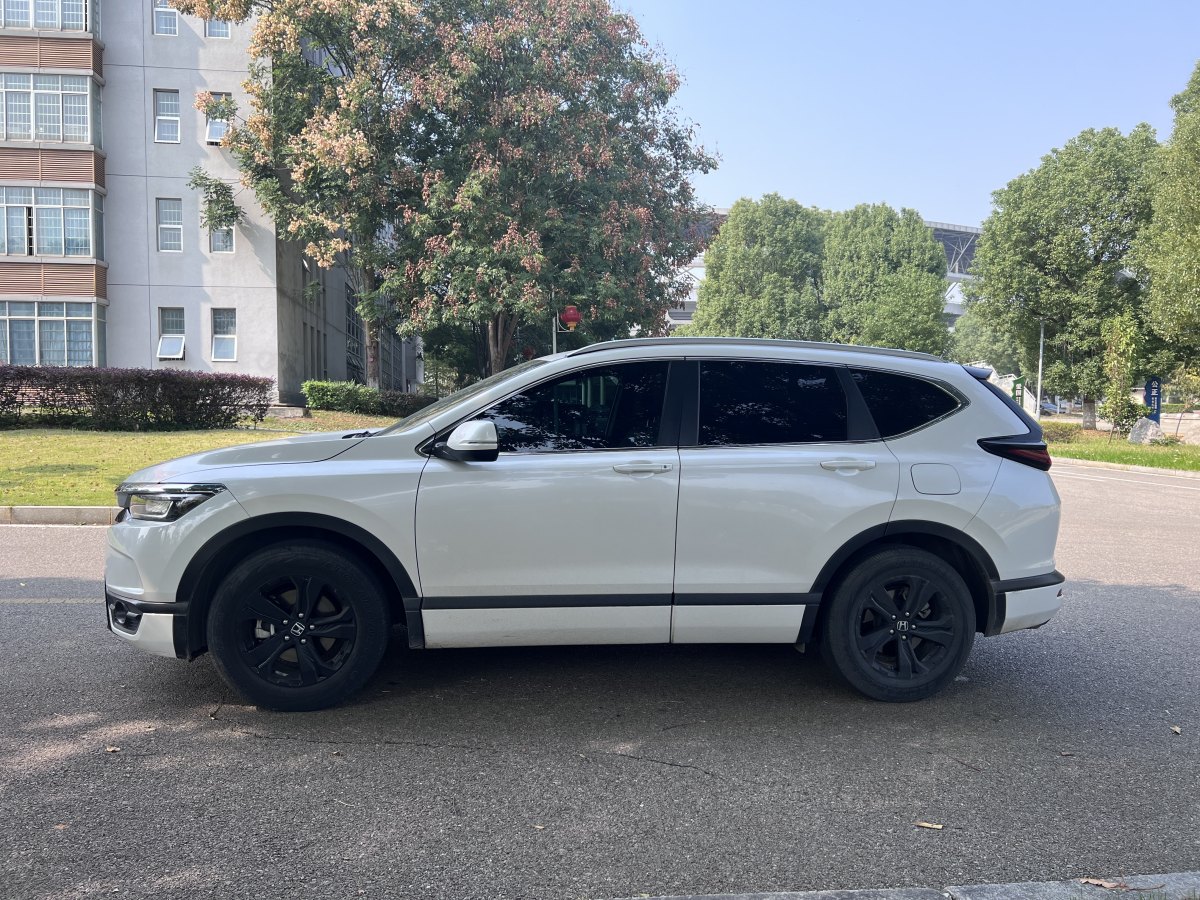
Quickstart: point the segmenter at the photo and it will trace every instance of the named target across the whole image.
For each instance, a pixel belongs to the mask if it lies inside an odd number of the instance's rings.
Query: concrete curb
[[[0,524],[25,525],[111,525],[120,509],[114,507],[90,506],[77,507],[62,506],[0,506]]]
[[[1087,884],[1080,880],[951,886],[938,890],[930,888],[909,888],[708,895],[676,895],[647,898],[643,900],[948,900],[1073,900],[1087,900],[1091,898],[1109,898],[1127,892],[1149,893],[1155,900],[1200,900],[1200,872],[1194,871],[1160,875],[1118,876],[1096,880],[1110,885]]]
[[[1051,450],[1051,455],[1054,463],[1119,470],[1145,474],[1164,475],[1187,478],[1200,478],[1200,471],[1194,471],[1124,464],[1073,458],[1062,456],[1055,456]]]

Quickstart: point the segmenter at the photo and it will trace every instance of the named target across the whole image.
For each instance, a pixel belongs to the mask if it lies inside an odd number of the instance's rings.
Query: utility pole
[[[1041,405],[1043,370],[1044,338],[1044,318],[1040,324],[1039,349],[1036,404],[1036,419],[1040,422],[1042,410]]]

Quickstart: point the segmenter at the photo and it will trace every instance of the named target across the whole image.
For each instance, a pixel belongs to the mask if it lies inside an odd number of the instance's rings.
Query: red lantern
[[[573,305],[567,305],[560,315],[560,319],[569,331],[573,331],[582,319],[581,315],[577,308]]]

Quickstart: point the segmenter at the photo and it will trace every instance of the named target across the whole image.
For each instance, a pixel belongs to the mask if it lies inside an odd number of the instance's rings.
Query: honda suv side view
[[[920,353],[789,341],[663,338],[612,342],[526,362],[451,395],[381,431],[316,434],[201,453],[139,471],[117,490],[122,512],[110,530],[105,577],[109,630],[151,653],[188,659],[210,651],[223,678],[249,701],[268,708],[305,711],[338,703],[362,688],[381,663],[393,626],[401,627],[411,648],[656,643],[777,643],[820,646],[833,669],[860,692],[882,701],[926,698],[949,683],[965,664],[977,633],[992,635],[1044,625],[1060,607],[1062,578],[1053,565],[1060,506],[1038,424],[986,379],[989,373]]]

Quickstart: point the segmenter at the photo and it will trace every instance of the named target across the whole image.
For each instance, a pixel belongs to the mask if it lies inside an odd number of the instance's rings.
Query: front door
[[[431,458],[423,472],[417,497],[416,534],[426,647],[556,644],[641,643],[669,642],[679,471],[678,449],[663,420],[669,362],[646,361],[596,366],[547,381],[509,397],[477,416],[495,422],[501,451],[496,461],[463,463]]]

